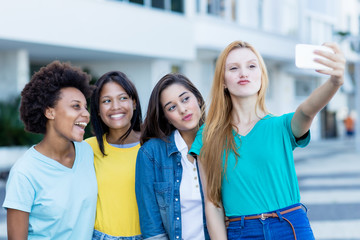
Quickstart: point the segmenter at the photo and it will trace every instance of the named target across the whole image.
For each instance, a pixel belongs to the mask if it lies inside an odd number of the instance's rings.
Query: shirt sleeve
[[[9,208],[18,210],[26,212],[30,212],[33,204],[35,195],[35,191],[31,183],[27,177],[20,172],[15,170],[16,171],[11,171],[9,177],[7,181],[6,190],[6,194],[5,199],[3,205],[4,208]]]
[[[197,133],[194,141],[189,152],[191,154],[200,155],[200,152],[203,145],[203,139],[202,141],[204,125],[202,125],[198,131]]]
[[[136,163],[135,186],[135,190],[139,213],[140,223],[141,232],[144,239],[168,239],[164,228],[163,223],[160,212],[159,205],[156,198],[154,186],[155,184],[155,172],[154,170],[155,166],[153,157],[147,152],[144,149],[145,146],[142,146],[138,152]]]
[[[305,133],[303,137],[296,139],[296,138],[293,133],[291,127],[291,123],[294,113],[293,111],[292,113],[290,113],[283,115],[285,123],[286,128],[289,134],[293,150],[297,147],[302,147],[300,148],[306,147],[309,143],[311,138],[310,131],[310,130],[306,133]]]

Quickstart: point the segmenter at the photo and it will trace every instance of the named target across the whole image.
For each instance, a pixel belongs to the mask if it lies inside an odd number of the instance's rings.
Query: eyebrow
[[[246,63],[253,62],[258,62],[258,60],[254,58],[255,59],[251,59],[247,61],[246,62]],[[227,64],[225,65],[239,64],[236,62],[232,62]]]
[[[186,91],[182,93],[178,96],[180,98],[181,97],[185,94],[189,92]],[[171,104],[171,101],[167,103],[163,106],[164,109],[167,105]]]
[[[130,95],[125,92],[119,94],[116,96],[128,95],[128,96]],[[111,96],[105,95],[105,96],[100,97],[102,98],[111,98]]]

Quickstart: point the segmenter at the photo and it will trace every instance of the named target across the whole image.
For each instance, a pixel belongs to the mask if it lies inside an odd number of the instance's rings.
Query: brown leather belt
[[[257,215],[252,216],[248,216],[244,217],[244,220],[259,219],[264,220],[268,218],[277,218],[279,217],[277,213],[275,212],[271,212],[273,213],[265,213]],[[297,210],[302,208],[301,206],[297,206],[280,212],[281,215]],[[293,226],[289,220],[282,216],[283,219],[289,223],[292,229],[294,235],[294,239],[296,240],[296,236],[294,227]],[[239,221],[243,218],[239,217],[237,218],[235,218],[227,219],[227,222],[232,222]]]

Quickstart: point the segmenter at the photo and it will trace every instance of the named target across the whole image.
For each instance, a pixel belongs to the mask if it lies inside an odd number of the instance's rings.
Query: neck
[[[197,130],[197,128],[192,130],[186,131],[179,131],[180,134],[184,140],[189,150],[190,150],[191,147],[194,140],[196,136]]]
[[[106,139],[108,143],[115,144],[128,144],[138,142],[140,139],[140,133],[133,130],[130,133],[123,141],[120,141],[120,139],[126,132],[126,130],[114,130],[110,129],[108,134],[106,135]]]
[[[256,121],[264,117],[266,114],[263,110],[259,109],[256,108],[257,95],[252,97],[232,99],[232,103],[233,107],[231,114],[232,119],[232,123],[236,125],[240,123],[248,124],[249,123]]]
[[[42,154],[52,159],[57,161],[63,165],[71,168],[74,162],[75,158],[75,148],[72,141],[66,140],[67,139],[57,137],[47,133],[44,137],[42,141],[35,146],[35,149]]]

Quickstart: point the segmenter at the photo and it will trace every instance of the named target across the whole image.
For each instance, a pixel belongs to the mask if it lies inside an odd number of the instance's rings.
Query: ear
[[[54,108],[48,107],[47,109],[46,107],[45,113],[45,117],[50,120],[54,120],[55,118],[55,113]]]

